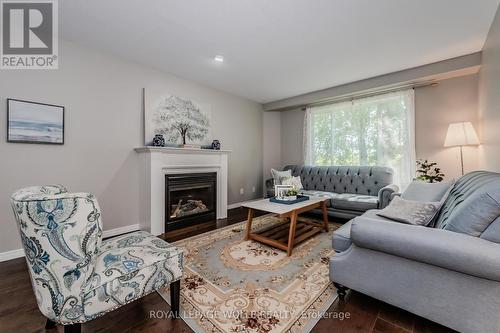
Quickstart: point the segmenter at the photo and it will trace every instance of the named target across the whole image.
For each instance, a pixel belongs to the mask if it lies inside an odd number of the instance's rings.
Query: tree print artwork
[[[200,145],[209,143],[210,122],[208,106],[197,103],[187,98],[166,94],[156,94],[154,97],[147,93],[145,100],[145,143],[148,144],[156,134],[160,134],[164,136],[166,142],[185,145],[190,144]]]

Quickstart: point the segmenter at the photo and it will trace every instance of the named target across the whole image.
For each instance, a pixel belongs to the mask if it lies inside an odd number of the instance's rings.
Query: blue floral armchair
[[[58,323],[65,325],[65,332],[79,332],[80,324],[93,319],[146,295],[168,284],[171,288],[171,307],[174,315],[178,316],[180,282],[183,272],[183,254],[177,248],[146,232],[140,231],[102,241],[101,211],[94,196],[87,193],[68,193],[63,186],[38,186],[21,189],[12,195],[12,205],[19,228],[34,291],[40,311],[48,318],[47,329]]]

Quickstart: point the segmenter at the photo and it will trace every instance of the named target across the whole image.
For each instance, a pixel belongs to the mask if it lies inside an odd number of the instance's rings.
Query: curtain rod
[[[323,106],[337,103],[341,102],[352,101],[360,99],[398,91],[418,88],[430,86],[436,86],[440,84],[436,81],[428,81],[424,82],[399,86],[371,91],[363,93],[357,93],[346,95],[340,96],[333,98],[311,103],[302,106],[301,109],[304,110],[308,107],[319,106]]]

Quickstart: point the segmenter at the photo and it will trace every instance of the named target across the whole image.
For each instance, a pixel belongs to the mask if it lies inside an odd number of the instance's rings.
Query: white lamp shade
[[[449,125],[444,145],[446,147],[461,146],[476,145],[480,144],[478,137],[471,122],[462,122],[458,123],[453,123]]]

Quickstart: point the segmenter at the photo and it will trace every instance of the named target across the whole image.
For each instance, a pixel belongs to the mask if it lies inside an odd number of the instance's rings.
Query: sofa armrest
[[[274,197],[274,179],[272,178],[265,180],[266,193],[266,197]]]
[[[378,196],[379,200],[379,204],[378,209],[382,209],[389,205],[389,204],[392,199],[392,193],[396,193],[400,190],[399,189],[397,185],[392,184],[384,187],[379,190]]]
[[[353,220],[351,231],[351,239],[356,246],[382,252],[412,260],[432,265],[478,277],[496,281],[500,281],[500,244],[488,241],[480,238],[445,230],[404,224],[396,222],[383,221],[364,217],[359,217]]]
[[[401,197],[401,193],[392,193],[390,196],[390,201],[391,201],[396,197]]]

